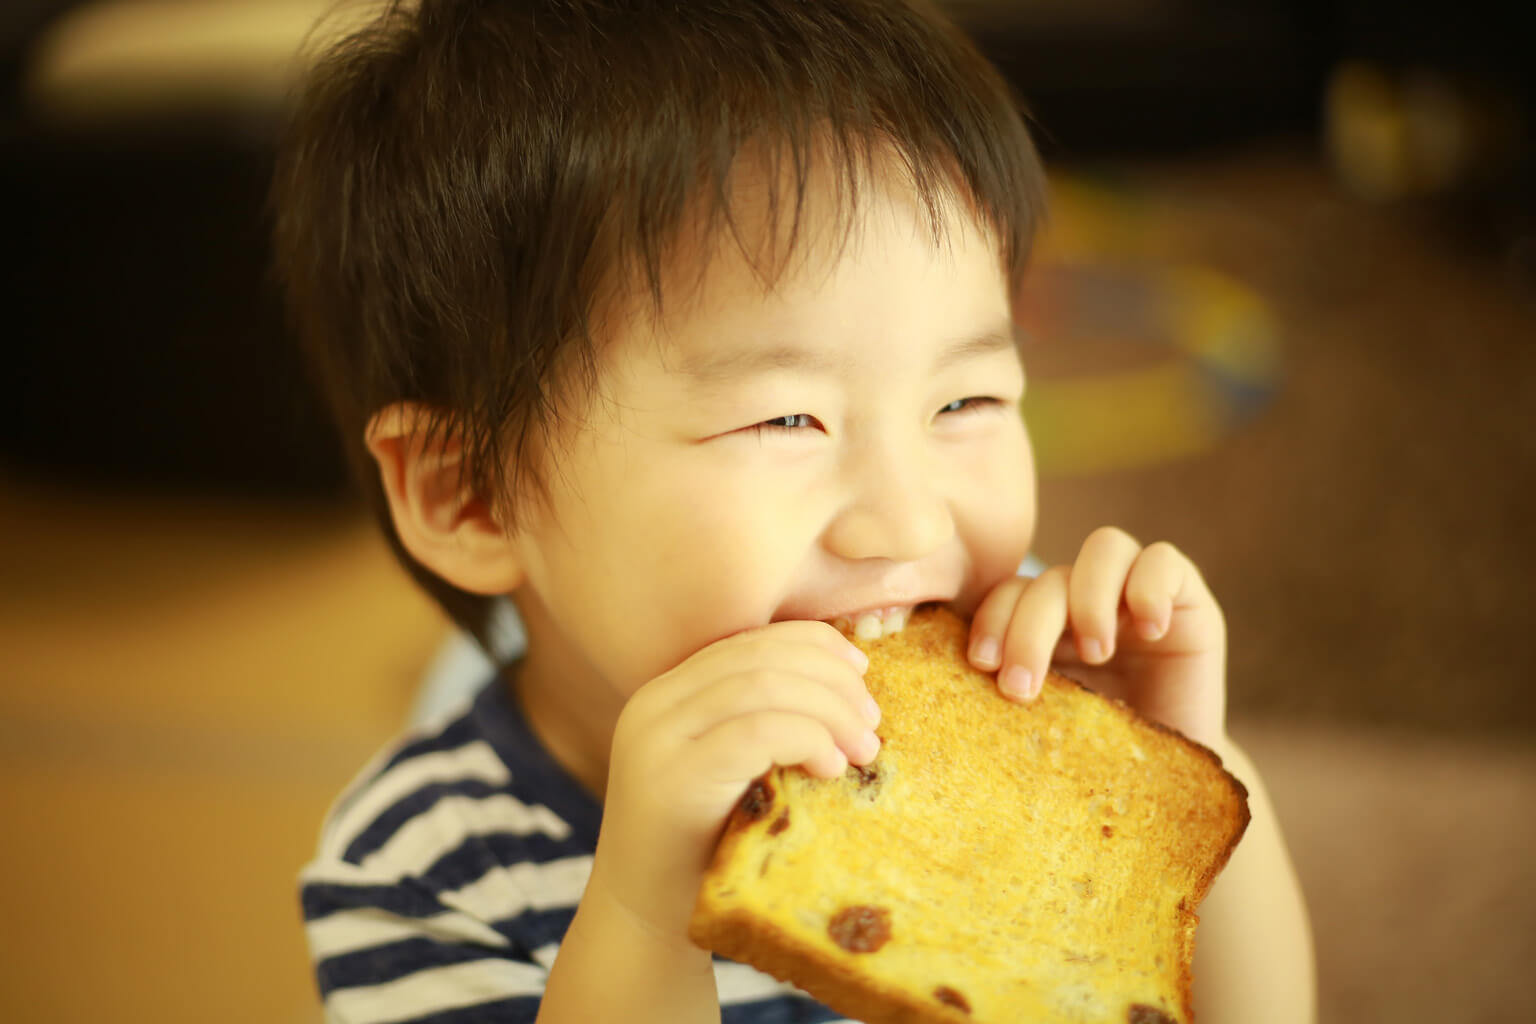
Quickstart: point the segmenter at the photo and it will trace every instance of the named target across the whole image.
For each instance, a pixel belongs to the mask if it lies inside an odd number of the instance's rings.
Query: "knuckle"
[[[1133,614],[1147,614],[1157,611],[1162,603],[1168,600],[1165,595],[1147,586],[1137,586],[1133,585],[1127,587],[1126,596],[1126,605]]]
[[[753,666],[737,676],[734,687],[737,696],[742,698],[755,694],[768,694],[777,693],[782,687],[782,678],[779,673],[762,666]]]
[[[759,713],[744,716],[737,720],[736,726],[739,740],[745,746],[759,748],[772,746],[779,740],[780,732],[778,724],[772,716]]]

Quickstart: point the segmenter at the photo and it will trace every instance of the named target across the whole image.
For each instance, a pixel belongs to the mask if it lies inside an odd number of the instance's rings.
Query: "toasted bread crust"
[[[969,626],[946,610],[926,607],[896,636],[861,645],[872,658],[866,681],[885,712],[882,753],[869,770],[852,769],[840,780],[813,779],[798,769],[774,769],[753,785],[730,817],[702,889],[689,934],[700,945],[791,982],[840,1012],[872,1024],[949,1024],[1037,1019],[1097,1021],[1191,1020],[1191,973],[1197,908],[1249,822],[1245,788],[1222,768],[1219,755],[1054,672],[1033,704],[1022,707],[999,696],[992,676],[970,669],[963,655]]]
[[[794,935],[743,910],[731,910],[708,922],[696,924],[690,935],[694,942],[730,959],[746,962],[780,980],[790,981],[823,1003],[842,1012],[886,1024],[974,1024],[971,1016],[936,999],[919,1004],[908,992],[889,986],[878,986],[872,991],[870,981],[848,964],[826,959],[824,953]],[[877,1017],[868,1008],[878,1005]],[[865,1007],[857,1012],[849,1007]]]

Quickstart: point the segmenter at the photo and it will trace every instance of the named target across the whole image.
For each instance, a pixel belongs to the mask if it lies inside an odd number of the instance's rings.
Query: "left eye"
[[[817,426],[818,422],[815,417],[809,414],[790,414],[763,421],[755,425],[752,429],[774,431],[789,431]]]
[[[952,401],[939,410],[940,414],[976,411],[1001,404],[999,399],[982,396],[973,396]]]

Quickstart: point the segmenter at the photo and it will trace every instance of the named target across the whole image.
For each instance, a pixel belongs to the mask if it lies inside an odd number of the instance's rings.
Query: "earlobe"
[[[524,576],[512,538],[497,521],[491,502],[473,492],[463,472],[462,445],[452,429],[432,431],[433,411],[416,403],[396,403],[378,412],[369,420],[364,442],[376,461],[397,534],[407,551],[423,566],[461,590],[488,595],[508,594],[520,585]]]

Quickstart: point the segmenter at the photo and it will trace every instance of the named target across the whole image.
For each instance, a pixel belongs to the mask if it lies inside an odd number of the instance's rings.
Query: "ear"
[[[462,443],[450,430],[427,439],[432,410],[415,403],[395,403],[372,416],[366,429],[365,443],[376,461],[396,532],[407,551],[423,566],[461,590],[494,596],[509,593],[520,585],[524,575],[512,539],[496,519],[490,502],[470,490],[467,481],[461,481]]]

